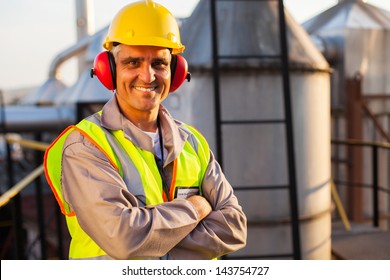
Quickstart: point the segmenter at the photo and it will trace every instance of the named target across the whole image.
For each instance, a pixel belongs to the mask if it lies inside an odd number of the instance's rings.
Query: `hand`
[[[198,220],[200,221],[204,219],[205,217],[209,215],[212,210],[210,203],[203,197],[198,195],[194,195],[187,198],[187,200],[191,202],[194,206],[196,209],[198,213]]]
[[[187,200],[191,202],[194,206],[196,209],[198,213],[198,220],[200,221],[204,219],[212,210],[211,206],[207,200],[203,197],[198,195],[194,195],[192,196],[187,198]]]

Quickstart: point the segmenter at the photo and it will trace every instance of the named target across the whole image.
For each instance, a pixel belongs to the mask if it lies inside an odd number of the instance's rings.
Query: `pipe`
[[[6,130],[1,132],[25,132],[48,131],[56,131],[64,129],[65,127],[74,123],[76,117],[75,106],[9,106],[4,108],[5,120],[4,127],[0,130]]]
[[[0,208],[7,204],[11,199],[17,195],[27,186],[34,180],[43,173],[44,169],[42,163],[40,166],[35,169],[28,175],[23,179],[3,194],[0,198]]]
[[[94,22],[93,13],[91,12],[93,8],[93,4],[91,0],[75,0],[76,12],[76,18],[77,36],[77,40],[80,40],[85,37],[93,34],[95,30],[94,26]],[[84,71],[87,65],[87,58],[85,54],[78,57],[78,71],[79,75]]]
[[[86,51],[89,45],[93,40],[93,36],[86,36],[82,38],[76,43],[76,44],[70,47],[59,54],[54,58],[50,66],[49,71],[49,79],[52,78],[60,80],[60,73],[59,69],[60,65],[69,59]]]
[[[332,178],[331,183],[331,193],[336,205],[338,211],[343,223],[346,230],[346,231],[350,231],[351,230],[351,226],[348,218],[340,198],[335,184]]]
[[[59,68],[63,62],[75,56],[80,54],[85,51],[93,39],[91,35],[93,32],[93,28],[91,24],[92,20],[92,16],[90,12],[92,5],[89,0],[80,1],[76,0],[75,2],[76,8],[76,16],[77,32],[78,40],[76,44],[70,47],[59,54],[54,58],[50,66],[49,71],[49,79],[51,78],[60,79],[60,75]],[[79,69],[81,74],[83,69]],[[82,59],[83,62],[86,59]]]
[[[93,13],[90,12],[93,8],[92,1],[88,0],[75,0],[76,10],[76,14],[77,34],[77,38],[80,39],[88,35],[92,35],[94,32],[94,27],[93,20],[94,22]]]
[[[317,35],[314,35],[310,36],[312,41],[318,49],[329,63],[335,63],[339,61],[343,58],[343,38],[339,37],[324,37]]]
[[[29,148],[43,152],[47,151],[46,150],[49,146],[49,144],[31,140],[25,139],[16,139],[9,136],[6,136],[5,138],[6,142],[11,144],[16,143],[21,145],[21,146]]]
[[[60,80],[60,73],[58,69],[61,65],[63,63],[69,59],[75,56],[79,55],[83,52],[87,52],[89,47],[93,45],[95,40],[100,37],[107,33],[108,27],[105,27],[100,30],[92,35],[85,36],[78,41],[72,46],[62,52],[55,57],[52,62],[49,69],[49,79],[55,79]],[[85,59],[88,61],[88,59],[93,60],[96,54],[94,52],[93,55],[90,59],[87,55]],[[95,49],[92,51],[100,52],[101,44],[99,44],[99,50],[96,51]]]

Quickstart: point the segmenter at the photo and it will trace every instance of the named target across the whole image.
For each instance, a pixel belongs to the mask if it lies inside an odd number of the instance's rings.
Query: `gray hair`
[[[122,44],[118,44],[120,43],[117,44],[113,44],[112,49],[110,51],[112,54],[115,60],[115,63],[117,63],[117,56],[121,48]],[[168,49],[170,53],[171,54],[172,54],[172,50],[173,49],[169,48]]]
[[[117,45],[113,46],[110,52],[111,52],[114,58],[116,63],[117,63],[117,56],[121,48],[121,45],[123,44],[119,44]]]

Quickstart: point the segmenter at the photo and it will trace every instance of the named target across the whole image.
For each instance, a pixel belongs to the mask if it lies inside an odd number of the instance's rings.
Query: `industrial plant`
[[[390,52],[390,12],[360,0],[339,0],[336,5],[299,25],[282,1],[218,1],[200,0],[190,16],[179,20],[182,39],[187,48],[183,55],[188,63],[192,78],[165,100],[164,105],[174,117],[197,128],[208,141],[248,218],[248,234],[246,247],[222,259],[285,259],[321,260],[390,259],[390,77]],[[43,154],[52,141],[67,127],[100,110],[114,93],[108,90],[95,78],[91,78],[91,68],[97,54],[101,52],[108,26],[93,34],[88,34],[88,0],[76,1],[76,14],[86,23],[77,27],[78,41],[61,52],[52,60],[46,82],[12,104],[2,101],[0,112],[0,179],[1,259],[68,259],[69,238],[65,220],[43,175]],[[73,85],[67,86],[60,78],[61,66],[73,57],[78,59],[79,77]]]

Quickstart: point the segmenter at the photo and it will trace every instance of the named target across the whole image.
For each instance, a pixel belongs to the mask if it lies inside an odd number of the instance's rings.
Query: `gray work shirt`
[[[83,230],[113,259],[158,258],[167,255],[168,259],[211,259],[237,250],[245,246],[247,233],[245,216],[231,187],[211,152],[210,161],[202,185],[203,196],[209,201],[213,210],[204,220],[198,222],[198,215],[193,205],[185,199],[177,199],[157,205],[143,207],[139,205],[135,196],[129,192],[121,176],[103,153],[78,131],[73,131],[66,140],[63,151],[62,173],[61,178],[64,198],[76,215],[79,223]],[[154,148],[152,139],[123,116],[120,111],[115,96],[102,109],[101,126],[111,130],[123,129],[125,137],[141,148],[153,152]],[[171,178],[172,163],[182,149],[187,138],[187,133],[177,127],[181,124],[172,118],[166,109],[160,104],[159,115],[162,128],[164,148],[168,151],[164,166],[168,174],[167,177]]]

